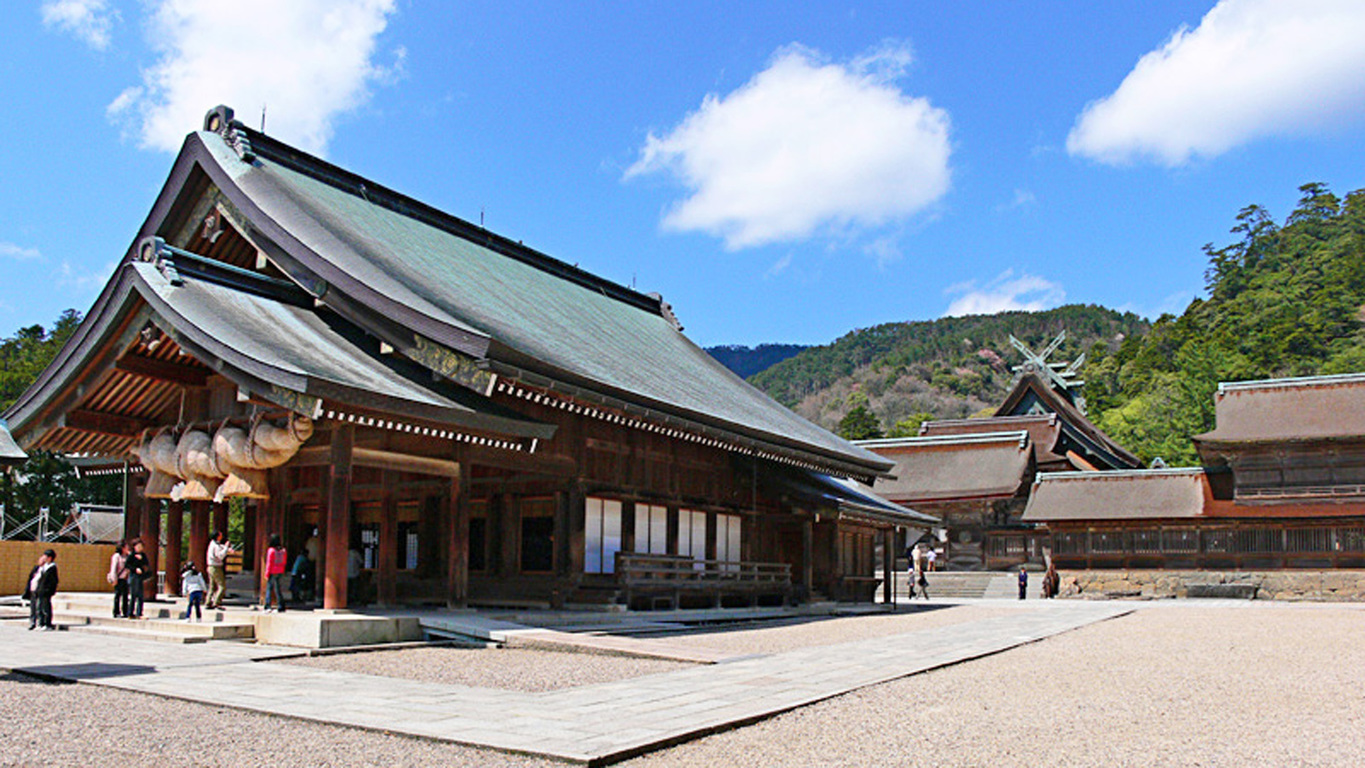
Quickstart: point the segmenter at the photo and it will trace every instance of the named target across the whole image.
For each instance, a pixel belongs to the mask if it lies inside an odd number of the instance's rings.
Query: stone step
[[[186,622],[178,618],[154,618],[134,619],[114,618],[106,614],[91,614],[86,612],[58,611],[54,609],[54,620],[80,626],[120,630],[149,632],[210,640],[237,640],[254,638],[255,626],[253,622],[231,621],[214,621],[207,618],[201,622]]]
[[[132,627],[114,626],[95,624],[77,624],[63,627],[69,631],[78,633],[104,635],[135,639],[182,644],[206,643],[212,638],[200,635],[193,635]]]

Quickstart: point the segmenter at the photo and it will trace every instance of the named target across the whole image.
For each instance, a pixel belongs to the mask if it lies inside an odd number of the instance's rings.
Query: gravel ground
[[[364,674],[488,688],[533,692],[546,691],[625,679],[692,667],[690,663],[650,659],[527,649],[471,649],[435,647],[287,659],[277,662]]]
[[[1365,610],[1327,607],[1208,607],[1174,604],[1142,608],[1136,613],[982,659],[855,692],[746,727],[668,749],[630,762],[637,768],[676,766],[858,766],[872,764],[954,766],[1128,766],[1365,765],[1365,643],[1360,642]],[[328,725],[301,722],[83,685],[51,685],[10,674],[0,676],[0,765],[120,765],[149,760],[161,765],[349,766],[354,765],[558,765],[528,758]]]
[[[982,620],[1022,609],[1010,607],[969,605],[919,604],[909,607],[901,606],[897,614],[877,614],[805,619],[747,627],[743,625],[676,634],[656,635],[667,639],[670,643],[733,653],[737,655],[779,653],[805,647],[820,646],[893,635],[953,624]]]
[[[51,684],[13,673],[0,675],[0,766],[80,766],[120,768],[141,765],[171,766],[270,766],[274,768],[354,766],[476,766],[513,765],[529,768],[564,767],[559,763],[407,737],[265,715],[80,684]]]
[[[858,766],[874,764],[952,766],[1365,766],[1365,643],[1360,642],[1365,612],[1350,609],[1275,607],[1197,607],[1174,605],[1150,608],[986,658],[854,692],[747,727],[692,742],[628,763],[637,768],[710,765],[778,766]]]

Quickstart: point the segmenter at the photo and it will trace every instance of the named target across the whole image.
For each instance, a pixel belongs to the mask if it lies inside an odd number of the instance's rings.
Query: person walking
[[[127,610],[125,614],[126,618],[142,619],[144,609],[144,584],[146,579],[152,575],[150,561],[144,553],[144,545],[142,539],[136,539],[133,544],[132,553],[127,557],[125,564],[129,573],[128,580],[129,597]]]
[[[1028,579],[1028,574],[1024,566],[1021,565],[1019,570],[1018,579],[1018,600],[1025,600],[1027,591]]]
[[[116,545],[110,561],[110,567],[106,579],[114,588],[113,618],[127,617],[129,609],[129,572],[126,566],[127,554],[126,540],[120,540]]]
[[[928,588],[929,585],[926,577],[924,571],[920,571],[918,575],[917,583],[919,587],[920,594],[926,601],[929,599]]]
[[[1047,599],[1055,598],[1059,591],[1059,575],[1054,566],[1049,563],[1049,565],[1043,580],[1042,587],[1043,597]]]
[[[287,550],[283,546],[279,534],[270,534],[269,545],[264,557],[264,566],[267,579],[265,596],[261,607],[267,611],[277,610],[282,613],[286,610],[283,587],[283,578],[285,573],[287,560]],[[276,607],[271,608],[272,596]]]
[[[206,587],[203,574],[197,570],[194,562],[190,561],[185,565],[181,575],[181,584],[182,590],[189,598],[183,618],[187,623],[190,619],[191,611],[193,611],[197,621],[202,621],[202,612],[201,607],[204,602]]]
[[[59,580],[56,564],[56,552],[48,548],[39,557],[36,565],[31,571],[22,597],[30,601],[30,618],[29,631],[38,628],[45,631],[54,630],[51,600],[57,589]]]
[[[211,610],[222,607],[223,600],[226,594],[226,560],[229,555],[238,552],[227,541],[223,531],[217,530],[213,535],[207,547],[205,560],[210,584],[207,597],[206,607]]]

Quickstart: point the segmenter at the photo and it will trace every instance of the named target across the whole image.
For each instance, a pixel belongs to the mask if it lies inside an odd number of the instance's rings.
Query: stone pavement
[[[1109,603],[1036,603],[1011,615],[897,635],[755,657],[614,682],[538,693],[529,693],[384,678],[292,665],[252,663],[289,652],[260,646],[229,644],[188,646],[62,633],[27,632],[17,621],[0,621],[0,668],[223,706],[595,764],[615,761],[731,726],[748,723],[863,687],[990,654],[1130,612],[1134,606]]]

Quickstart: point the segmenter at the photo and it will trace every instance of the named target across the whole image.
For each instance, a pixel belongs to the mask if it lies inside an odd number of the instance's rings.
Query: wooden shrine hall
[[[315,547],[323,607],[340,609],[356,603],[722,605],[821,598],[871,599],[898,529],[925,528],[936,521],[856,488],[886,474],[893,463],[808,423],[726,370],[685,337],[668,303],[608,281],[385,188],[246,127],[220,106],[187,138],[136,240],[71,340],[6,415],[20,446],[130,464],[127,527],[155,556],[164,508],[167,541],[179,543],[188,511],[192,558],[201,558],[211,528],[224,528],[229,503],[245,507],[249,557],[257,567],[268,536],[279,533],[291,553]],[[170,545],[163,564],[171,592],[183,552]],[[364,577],[347,583],[350,552],[363,556]]]

